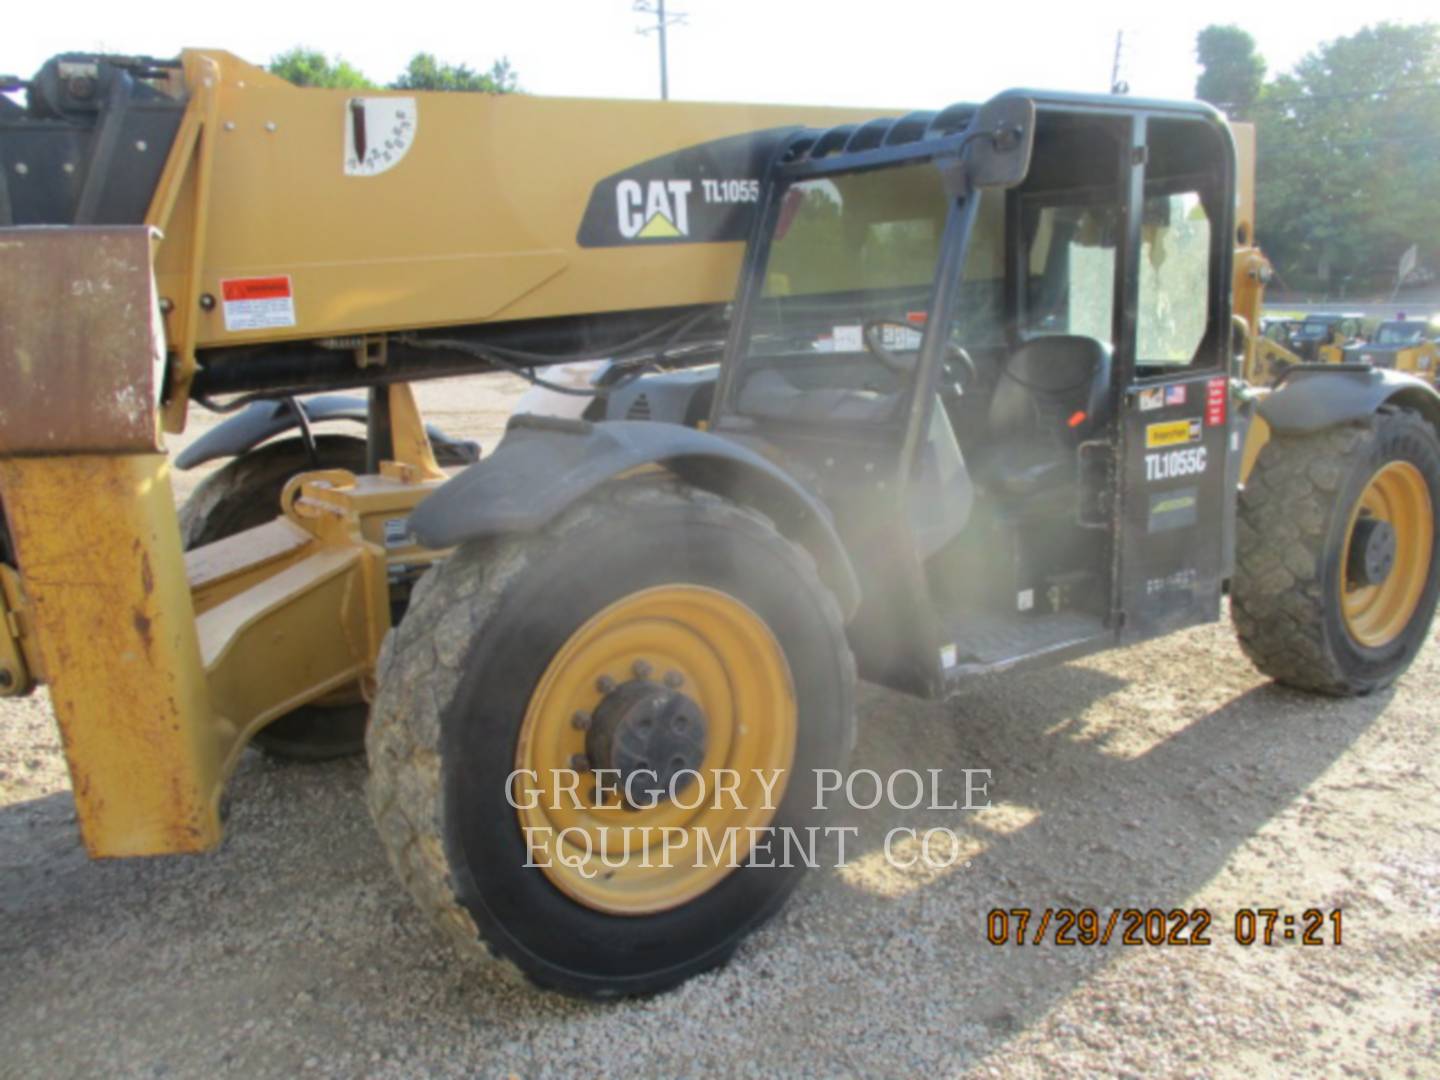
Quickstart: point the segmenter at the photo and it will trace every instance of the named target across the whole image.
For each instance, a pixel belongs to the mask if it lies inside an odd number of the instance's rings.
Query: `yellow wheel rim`
[[[723,592],[690,584],[648,588],[615,602],[588,620],[561,646],[536,685],[519,733],[511,794],[532,860],[563,893],[588,907],[613,914],[644,915],[678,907],[709,890],[746,859],[781,801],[795,751],[797,722],[793,683],[784,652],[766,624],[749,607]],[[662,795],[653,806],[627,803],[615,775],[596,777],[595,768],[609,767],[586,756],[590,721],[617,687],[636,687],[638,679],[686,696],[703,713],[706,735],[698,762],[673,800]],[[635,791],[649,791],[649,783],[636,780]]]
[[[1398,461],[1381,467],[1364,490],[1349,522],[1341,566],[1343,578],[1342,611],[1347,630],[1356,642],[1370,648],[1383,647],[1402,635],[1418,607],[1428,579],[1434,542],[1434,514],[1428,487],[1422,473],[1411,463]],[[1357,541],[1357,530],[1368,528],[1367,519],[1386,523],[1394,533],[1394,557],[1387,574],[1375,584],[1357,581],[1351,569],[1352,547]]]

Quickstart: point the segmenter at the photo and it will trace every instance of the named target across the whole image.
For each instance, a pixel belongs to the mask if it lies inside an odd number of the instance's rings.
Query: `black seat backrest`
[[[1043,336],[1025,342],[1003,362],[989,409],[989,438],[999,440],[1015,438],[1055,437],[1064,445],[1074,445],[1106,427],[1110,421],[1112,357],[1109,347],[1093,338],[1070,335]]]

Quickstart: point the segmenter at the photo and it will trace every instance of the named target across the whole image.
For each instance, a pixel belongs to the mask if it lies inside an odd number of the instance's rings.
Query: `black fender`
[[[253,402],[197,439],[174,458],[177,469],[187,470],[213,460],[240,455],[278,434],[299,428],[300,421],[286,399]],[[311,424],[334,420],[346,420],[366,424],[368,416],[368,403],[365,398],[343,395],[322,395],[297,401]],[[471,442],[454,440],[431,424],[425,429],[436,448],[445,445],[454,449],[458,457],[471,461],[479,460],[479,446]]]
[[[1273,431],[1291,434],[1310,434],[1335,425],[1363,420],[1388,403],[1416,408],[1440,433],[1440,394],[1428,383],[1406,373],[1358,364],[1296,365],[1286,370],[1275,389],[1258,404],[1257,411]]]
[[[591,422],[521,415],[511,418],[505,435],[491,456],[457,474],[422,502],[410,516],[410,533],[427,548],[444,549],[481,538],[536,531],[594,489],[628,471],[647,465],[660,465],[686,482],[765,512],[785,536],[807,548],[815,559],[821,578],[836,595],[847,623],[859,606],[860,588],[852,563],[825,505],[781,468],[754,451],[717,435],[671,423],[640,421]]]

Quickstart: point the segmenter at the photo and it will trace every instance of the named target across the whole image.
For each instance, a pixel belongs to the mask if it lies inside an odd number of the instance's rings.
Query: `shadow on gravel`
[[[122,1071],[291,1075],[312,1058],[331,1074],[453,1072],[570,1071],[687,1074],[744,1060],[775,1070],[878,1075],[961,1070],[996,1052],[1120,954],[1120,948],[993,947],[985,942],[985,913],[993,907],[1182,907],[1242,845],[1344,753],[1387,704],[1388,696],[1334,703],[1263,685],[1149,744],[1129,738],[1147,719],[1120,717],[1131,757],[1095,737],[1086,710],[1106,697],[1129,700],[1126,681],[1085,667],[1067,667],[975,685],[950,709],[867,688],[862,701],[862,737],[851,769],[990,768],[994,812],[845,811],[839,823],[858,826],[846,869],[814,873],[786,911],[747,943],[729,966],[655,999],[596,1007],[519,987],[460,962],[391,876],[362,802],[363,763],[286,768],[248,754],[231,786],[233,812],[222,849],[211,856],[90,863],[80,848],[68,791],[0,809],[0,917],[0,1039],[12,1045],[17,1066],[68,1074]],[[954,870],[925,878],[866,877],[890,827],[955,828],[968,852]],[[726,1017],[698,1048],[684,1032],[717,1009]],[[1184,712],[1157,705],[1157,732]],[[810,1010],[806,1027],[796,1028],[795,1008]]]
[[[1129,758],[1107,752],[1105,742],[1077,736],[1080,717],[1091,704],[1124,684],[1108,674],[1071,667],[1054,669],[966,693],[951,716],[960,758],[953,762],[934,756],[935,734],[905,724],[867,737],[852,768],[891,766],[906,754],[885,749],[884,742],[910,743],[909,760],[898,767],[991,768],[994,812],[874,812],[850,816],[862,831],[850,861],[880,868],[885,831],[898,824],[918,829],[946,826],[961,834],[967,861],[908,890],[903,882],[840,871],[856,891],[895,908],[897,916],[943,891],[949,913],[972,918],[946,934],[956,995],[950,1015],[956,1025],[980,1021],[988,1031],[959,1064],[988,1055],[1049,1011],[1123,951],[1118,929],[1109,946],[1056,947],[1052,933],[1043,947],[991,946],[986,940],[986,914],[993,908],[1030,908],[1037,913],[1028,926],[1032,942],[1043,908],[1095,908],[1105,917],[1111,909],[1190,908],[1189,899],[1225,866],[1231,855],[1336,761],[1385,709],[1393,693],[1344,701],[1307,696],[1270,683],[1251,689]],[[1233,942],[1232,911],[1217,911],[1209,936],[1219,949]],[[1255,906],[1274,905],[1284,897],[1256,896],[1246,901]],[[889,716],[871,719],[891,727]]]

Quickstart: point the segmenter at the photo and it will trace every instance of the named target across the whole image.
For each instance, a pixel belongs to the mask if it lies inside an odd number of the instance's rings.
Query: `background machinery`
[[[1304,362],[1339,362],[1344,350],[1362,343],[1364,318],[1358,314],[1315,313],[1306,315],[1290,335],[1289,349]]]
[[[1247,132],[1200,105],[1026,91],[898,118],[853,111],[298,90],[221,52],[186,52],[178,62],[70,55],[53,59],[0,116],[0,481],[7,521],[0,692],[46,683],[63,733],[83,839],[96,857],[202,851],[220,843],[223,782],[249,740],[280,723],[303,753],[345,749],[368,702],[369,799],[382,844],[419,905],[473,955],[512,964],[541,985],[593,996],[655,991],[718,963],[794,889],[805,861],[781,864],[757,837],[823,828],[812,798],[815,770],[842,767],[853,740],[856,674],[909,693],[942,697],[973,676],[1079,656],[1218,618],[1227,589],[1242,648],[1269,676],[1322,694],[1368,694],[1399,677],[1424,641],[1437,599],[1440,396],[1406,374],[1362,365],[1297,365],[1265,396],[1234,376],[1254,365],[1264,263],[1255,245]],[[442,469],[408,384],[436,376],[507,369],[543,381],[547,365],[595,357],[615,359],[580,418],[516,418],[495,451],[453,475]],[[224,494],[232,509],[278,497],[268,521],[214,523],[215,491],[177,518],[160,430],[180,431],[192,403],[247,412],[213,437],[239,456]],[[367,387],[365,460],[326,457],[306,409],[356,409],[297,397]],[[293,421],[302,456],[263,461],[272,437]]]
[[[1348,346],[1344,351],[1345,360],[1409,373],[1432,383],[1436,380],[1437,362],[1440,358],[1440,328],[1424,320],[1397,319],[1380,323],[1369,341]]]

